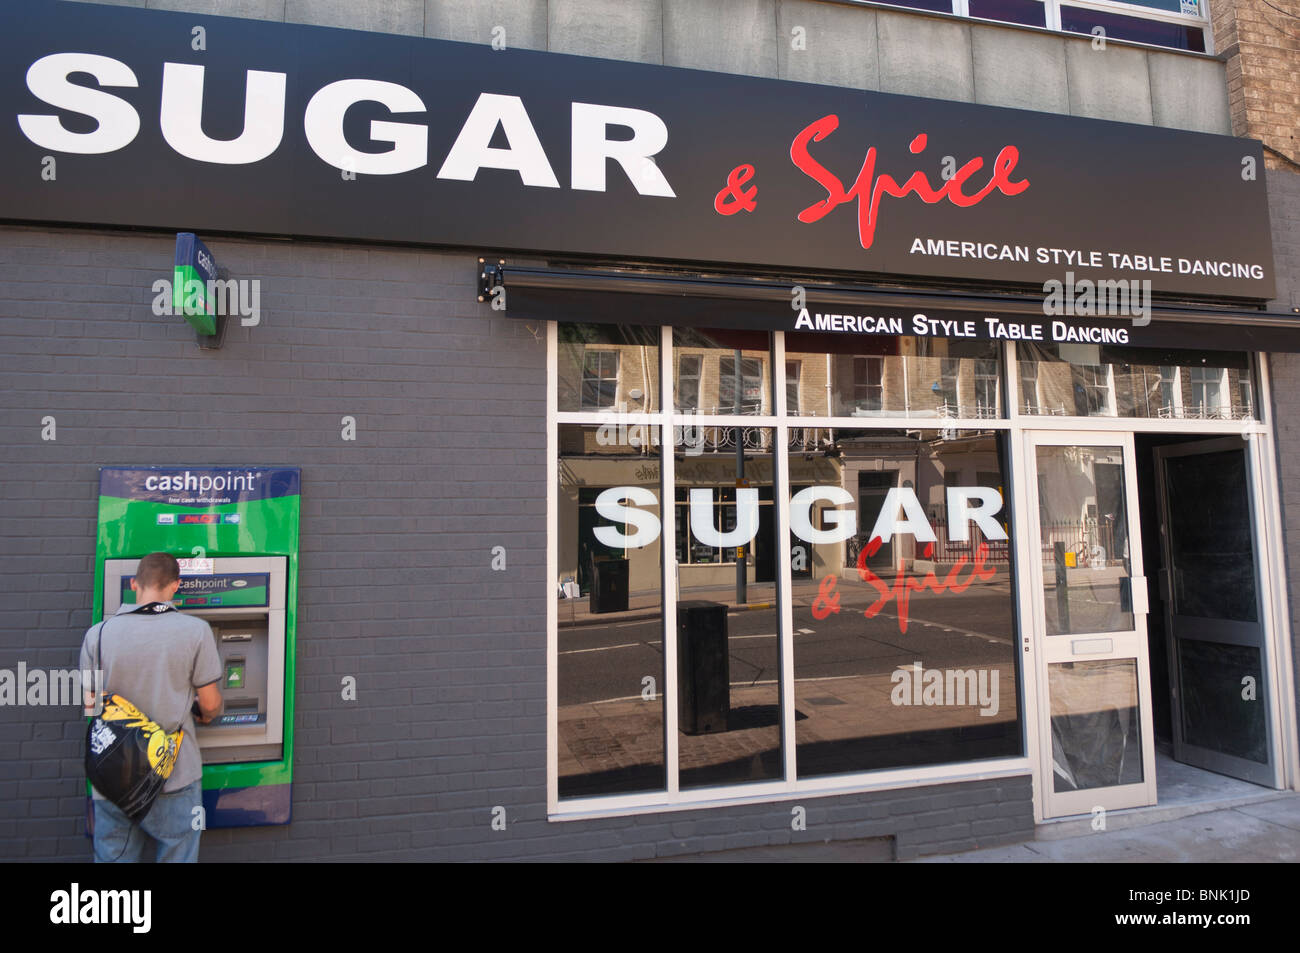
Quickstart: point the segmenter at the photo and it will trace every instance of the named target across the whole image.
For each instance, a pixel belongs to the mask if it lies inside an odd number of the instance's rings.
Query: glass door
[[[1271,787],[1277,786],[1267,665],[1251,493],[1250,467],[1243,441],[1235,436],[1224,439],[1161,447],[1156,452],[1164,565],[1159,576],[1159,594],[1164,602],[1172,698],[1174,760]]]
[[[1037,647],[1041,794],[1045,818],[1155,804],[1156,795],[1146,620],[1147,592],[1141,557],[1132,435],[1108,433],[1088,434],[1035,432],[1026,435],[1031,543],[1039,557],[1029,560]]]

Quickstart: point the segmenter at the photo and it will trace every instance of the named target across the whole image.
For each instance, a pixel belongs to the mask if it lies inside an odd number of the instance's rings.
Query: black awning
[[[1045,314],[1043,297],[974,295],[818,284],[805,284],[805,311],[793,310],[792,283],[745,277],[712,277],[542,268],[536,266],[486,265],[480,277],[481,300],[488,301],[494,286],[505,287],[505,316],[535,320],[813,332],[825,334],[878,336],[919,335],[935,337],[1082,343],[1171,349],[1300,352],[1300,314],[1151,305],[1149,324],[1137,325],[1132,317]]]

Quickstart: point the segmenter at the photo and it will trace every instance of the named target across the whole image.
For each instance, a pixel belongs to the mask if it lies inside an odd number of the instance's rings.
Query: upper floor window
[[[761,358],[742,357],[738,364],[734,357],[719,357],[718,413],[753,413],[755,408],[763,406],[763,371],[764,363]]]
[[[613,409],[616,403],[618,378],[619,356],[618,351],[588,350],[584,356],[582,384],[582,410],[598,410]]]
[[[1140,348],[1100,345],[1019,344],[1017,350],[1021,392],[1017,403],[1021,413],[1036,415],[1097,416],[1178,419],[1255,419],[1252,367],[1246,353]]]
[[[1081,416],[1111,415],[1111,387],[1109,366],[1094,364],[1082,364],[1074,366],[1075,382],[1076,412]]]
[[[994,359],[976,359],[974,363],[975,377],[974,375],[976,411],[976,418],[994,418],[999,416],[999,384],[1000,378],[998,361]]]
[[[700,380],[701,376],[702,356],[698,355],[682,355],[678,358],[677,405],[679,410],[685,412],[696,412],[699,407]]]
[[[857,411],[878,412],[883,408],[883,376],[884,358],[876,356],[854,357],[854,396],[853,409]]]
[[[1209,18],[1206,0],[872,0],[895,6],[1074,33],[1201,53],[1209,51]]]
[[[1222,412],[1222,405],[1224,369],[1205,367],[1191,367],[1189,371],[1190,401],[1191,409],[1199,416],[1215,416]]]

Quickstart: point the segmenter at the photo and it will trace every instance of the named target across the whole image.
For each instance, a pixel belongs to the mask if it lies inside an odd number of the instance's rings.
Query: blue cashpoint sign
[[[217,310],[213,289],[219,275],[214,256],[204,243],[193,233],[177,233],[172,295],[173,313],[182,314],[200,335],[211,336],[217,334]]]

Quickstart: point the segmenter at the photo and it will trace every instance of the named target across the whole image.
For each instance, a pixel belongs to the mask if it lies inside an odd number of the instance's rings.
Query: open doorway
[[[1278,784],[1278,767],[1275,763],[1257,539],[1253,518],[1249,447],[1241,437],[1180,434],[1137,434],[1135,443],[1141,537],[1149,591],[1148,637],[1158,804],[1248,795]]]

